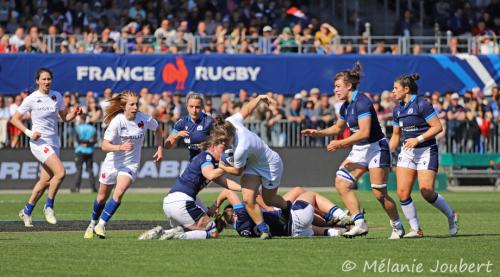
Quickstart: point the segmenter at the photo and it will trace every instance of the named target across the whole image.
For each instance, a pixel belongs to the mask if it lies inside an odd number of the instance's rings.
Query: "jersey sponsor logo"
[[[413,125],[412,126],[404,127],[402,129],[403,131],[408,132],[418,131],[418,127]]]
[[[203,126],[202,125],[198,125],[196,129],[198,131],[199,131],[203,130]]]
[[[153,66],[120,67],[110,66],[103,68],[98,66],[76,66],[77,81],[140,81],[151,82],[155,81],[155,67]]]
[[[136,125],[140,128],[143,128],[144,126],[144,125],[143,121],[141,121]]]
[[[412,114],[413,112],[413,108],[411,108],[408,110],[408,114]]]
[[[207,154],[206,157],[206,161],[212,161],[212,157],[211,156]]]
[[[123,140],[131,139],[129,140],[142,139],[144,135],[145,134],[139,134],[141,135],[129,136],[121,136],[119,137]]]
[[[55,112],[56,110],[56,108],[54,107],[49,107],[45,106],[47,107],[36,107],[31,110],[33,111],[48,112]]]

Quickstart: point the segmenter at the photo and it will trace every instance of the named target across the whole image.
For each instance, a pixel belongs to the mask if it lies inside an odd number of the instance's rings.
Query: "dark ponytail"
[[[420,78],[418,73],[416,73],[409,75],[405,76],[401,76],[397,78],[394,82],[395,82],[399,83],[404,89],[404,87],[408,87],[410,91],[410,94],[417,94],[418,90],[418,86],[416,82]]]
[[[357,86],[359,83],[361,77],[362,67],[360,62],[356,60],[356,62],[353,69],[351,70],[345,70],[338,73],[336,75],[334,80],[336,81],[341,79],[344,83],[348,83],[352,84],[352,90],[356,90]]]

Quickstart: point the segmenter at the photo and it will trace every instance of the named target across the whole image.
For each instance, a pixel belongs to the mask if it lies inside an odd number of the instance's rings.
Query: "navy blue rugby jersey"
[[[350,102],[346,101],[341,107],[340,112],[340,120],[346,121],[346,123],[352,133],[355,133],[359,131],[359,127],[358,120],[367,117],[371,117],[371,124],[369,138],[356,143],[356,145],[364,145],[376,142],[380,140],[385,137],[380,126],[376,112],[370,99],[364,94],[360,93],[359,94],[357,90],[353,92],[352,99]]]
[[[205,141],[209,135],[212,128],[213,122],[213,118],[209,116],[202,112],[198,120],[193,121],[189,115],[179,119],[174,125],[173,132],[175,134],[179,133],[180,131],[185,130],[189,132],[189,135],[183,138],[184,143],[186,144],[189,150],[190,157],[190,161],[197,155],[201,152],[199,144]]]
[[[238,204],[233,206],[234,212],[236,213],[237,217],[234,228],[240,236],[249,237],[256,237],[260,236],[255,232],[256,225],[253,221],[250,216],[247,212],[243,204]],[[269,227],[272,236],[290,236],[290,233],[286,230],[290,230],[292,228],[286,228],[286,226],[280,222],[279,218],[280,216],[280,211],[271,211],[273,212],[263,211],[263,217],[264,221]]]
[[[211,182],[205,178],[202,173],[202,169],[206,166],[212,166],[217,169],[218,163],[216,162],[214,157],[207,151],[203,151],[193,158],[182,174],[176,180],[175,184],[171,189],[169,193],[178,192],[182,192],[190,196],[195,199],[198,193]]]
[[[404,104],[402,102],[398,103],[393,112],[393,125],[401,127],[402,139],[403,143],[409,138],[415,138],[424,133],[430,128],[428,121],[437,116],[437,115],[433,107],[424,97],[413,95],[408,103]],[[435,138],[434,138],[417,145],[417,148],[430,146],[436,144]]]

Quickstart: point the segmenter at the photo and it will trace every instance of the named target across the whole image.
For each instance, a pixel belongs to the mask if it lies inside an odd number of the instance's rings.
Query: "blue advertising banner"
[[[93,91],[100,94],[107,86],[116,91],[127,89],[137,91],[145,87],[156,93],[166,90],[177,91],[184,94],[190,91],[212,94],[220,94],[226,92],[238,92],[242,87],[251,92],[265,92],[269,91],[291,95],[303,89],[319,88],[323,92],[331,93],[333,88],[333,78],[337,72],[351,68],[358,59],[363,67],[363,74],[359,88],[363,91],[378,93],[392,89],[394,79],[403,74],[419,73],[421,77],[419,81],[420,91],[444,91],[449,89],[461,92],[476,87],[483,89],[486,93],[500,82],[500,59],[497,55],[483,56],[459,55],[455,56],[441,55],[352,55],[330,56],[305,55],[161,55],[73,54],[69,55],[53,54],[0,54],[0,94],[15,94],[26,88],[33,90],[35,86],[34,77],[38,68],[43,67],[50,68],[54,72],[53,89],[60,91]]]

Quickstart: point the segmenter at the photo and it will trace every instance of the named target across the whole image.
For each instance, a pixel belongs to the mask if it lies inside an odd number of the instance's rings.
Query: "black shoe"
[[[292,203],[291,201],[287,201],[287,206],[286,208],[281,210],[280,221],[280,223],[285,224],[287,224],[289,222],[291,214]]]

